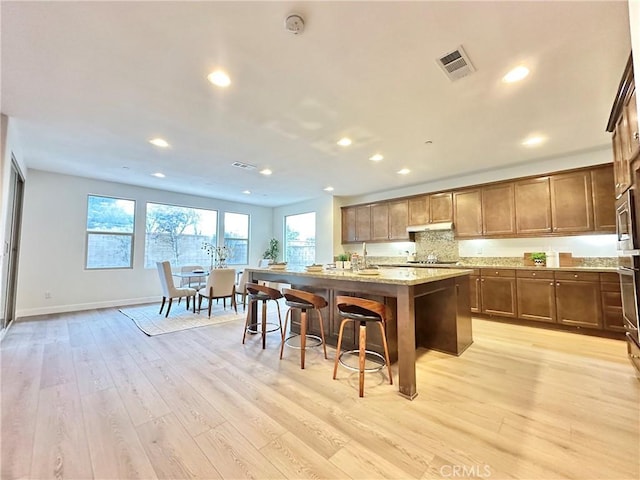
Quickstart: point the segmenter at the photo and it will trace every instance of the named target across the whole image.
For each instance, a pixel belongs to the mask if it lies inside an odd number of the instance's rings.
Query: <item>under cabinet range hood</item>
[[[407,232],[410,233],[429,231],[434,231],[453,230],[453,222],[442,222],[438,223],[434,223],[419,225],[407,226]]]

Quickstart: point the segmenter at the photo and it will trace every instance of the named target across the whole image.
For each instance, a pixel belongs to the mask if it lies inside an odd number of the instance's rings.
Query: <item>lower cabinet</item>
[[[515,318],[517,316],[516,301],[516,287],[515,270],[511,269],[485,269],[484,267],[481,271],[481,292],[480,296],[481,304],[481,312],[490,315]]]
[[[517,280],[517,290],[518,318],[526,320],[530,320],[551,323],[556,323],[556,301],[554,271],[541,271],[519,270],[516,272]]]
[[[624,321],[622,306],[622,300],[619,276],[617,273],[600,273],[602,307],[603,319],[603,327],[605,330],[625,332]]]
[[[480,292],[481,291],[480,284],[481,279],[480,276],[480,269],[473,269],[473,274],[470,275],[470,283],[469,287],[470,291],[470,309],[472,313],[480,313],[481,309],[481,305]]]
[[[591,272],[565,272],[555,271],[556,287],[556,302],[558,323],[567,325],[594,328],[602,328],[602,314],[599,273]]]

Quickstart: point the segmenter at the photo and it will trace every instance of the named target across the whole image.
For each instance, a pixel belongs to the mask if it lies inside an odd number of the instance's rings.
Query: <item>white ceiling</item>
[[[630,50],[628,7],[625,1],[575,2],[15,2],[1,1],[2,112],[16,120],[27,166],[33,168],[274,207],[327,194],[322,188],[332,185],[335,195],[361,195],[596,148],[611,143],[605,127],[616,89]],[[462,45],[478,71],[472,75],[451,83],[434,59]],[[211,85],[205,77],[218,66],[229,72],[233,83],[225,91]],[[284,18],[291,12],[301,13],[307,26],[303,34],[295,36],[284,29]],[[522,83],[508,85],[501,82],[502,75],[522,63],[532,71]],[[549,138],[538,148],[524,148],[520,142],[536,132]],[[147,143],[157,135],[166,139],[172,146],[164,151]],[[255,165],[259,169],[247,172],[230,166],[234,160]],[[335,144],[345,134],[355,142],[346,149]],[[386,157],[381,163],[368,160],[377,151]],[[274,173],[268,178],[257,170],[269,167]],[[402,166],[412,170],[409,176],[396,174]],[[163,180],[149,175],[157,171],[167,174]]]

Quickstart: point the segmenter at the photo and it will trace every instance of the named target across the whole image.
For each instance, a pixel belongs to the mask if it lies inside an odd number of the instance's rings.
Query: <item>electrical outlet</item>
[[[51,299],[51,292],[49,291],[45,291],[44,295],[45,299]]]

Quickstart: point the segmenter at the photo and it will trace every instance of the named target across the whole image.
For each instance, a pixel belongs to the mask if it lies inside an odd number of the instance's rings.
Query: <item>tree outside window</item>
[[[309,265],[315,263],[315,248],[316,212],[285,216],[285,260],[291,265]]]
[[[230,255],[227,260],[227,264],[232,265],[244,265],[248,264],[249,223],[249,215],[236,213],[224,212],[224,245],[228,247],[230,251]]]
[[[152,203],[147,203],[146,219],[145,268],[154,268],[157,261],[168,261],[175,267],[182,265],[199,265],[205,267],[211,266],[211,259],[203,247],[204,243],[217,244],[217,211]]]
[[[86,250],[85,269],[132,268],[134,228],[135,201],[101,196],[89,195],[87,213]]]

